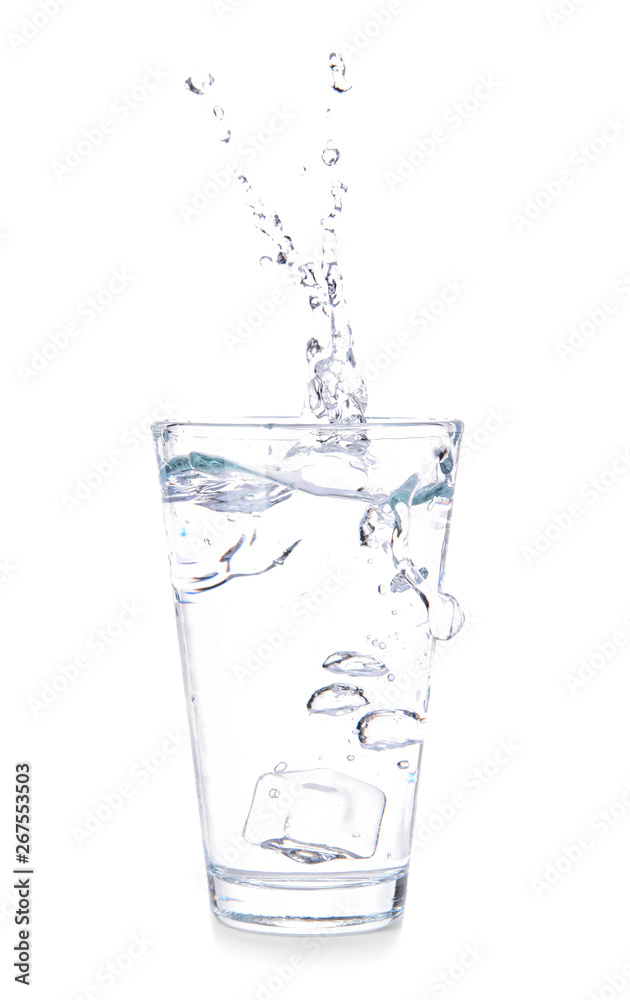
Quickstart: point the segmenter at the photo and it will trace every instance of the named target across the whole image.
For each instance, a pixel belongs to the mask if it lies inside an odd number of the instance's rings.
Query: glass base
[[[407,878],[407,868],[375,872],[347,873],[336,878],[317,876],[285,876],[220,869],[213,866],[208,872],[212,910],[221,922],[229,926],[252,931],[281,934],[312,935],[360,933],[388,926],[402,916]]]

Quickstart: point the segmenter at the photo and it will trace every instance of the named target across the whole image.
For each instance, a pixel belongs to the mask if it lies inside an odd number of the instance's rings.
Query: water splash
[[[302,419],[334,423],[364,423],[367,404],[367,387],[357,372],[352,333],[338,260],[336,224],[342,209],[346,185],[336,176],[331,183],[329,212],[321,219],[322,235],[321,251],[316,261],[299,253],[276,211],[268,210],[252,185],[241,164],[230,167],[242,185],[257,228],[273,246],[273,254],[260,259],[287,268],[295,283],[306,288],[309,308],[327,318],[330,331],[327,345],[323,346],[318,338],[310,338],[306,352],[309,365],[309,376]],[[343,59],[333,52],[329,58],[333,89],[340,94],[350,90]],[[335,168],[340,158],[340,151],[332,140],[328,141],[322,153],[322,159],[328,168]],[[190,77],[186,82],[188,89],[196,95],[207,96],[214,79],[209,76],[197,86]],[[222,120],[224,116],[223,108],[213,105],[213,119]],[[229,143],[232,133],[228,129],[219,141]]]
[[[167,470],[169,500],[187,499],[201,484],[190,470],[218,473],[218,482],[203,483],[204,495],[194,501],[217,511],[228,496],[233,509],[250,512],[261,511],[287,498],[295,488],[315,493],[330,492],[319,484],[303,482],[304,453],[317,451],[329,485],[328,471],[352,455],[351,465],[363,473],[365,482],[351,491],[337,491],[338,495],[371,499],[359,526],[360,545],[390,554],[395,571],[388,588],[393,595],[413,589],[426,607],[430,634],[437,639],[448,640],[461,629],[464,619],[456,599],[440,591],[439,580],[429,580],[426,567],[415,565],[408,548],[413,508],[420,506],[449,505],[453,494],[453,456],[448,447],[437,453],[431,466],[409,477],[389,496],[379,495],[370,476],[372,461],[369,436],[358,428],[356,434],[325,434],[317,441],[294,445],[274,470],[274,478],[253,478],[248,470],[199,468],[190,460],[187,468]],[[353,336],[338,258],[337,226],[347,188],[336,171],[341,155],[337,144],[329,138],[320,156],[327,169],[333,170],[328,211],[321,220],[321,247],[314,259],[299,252],[278,213],[267,209],[241,166],[234,166],[234,174],[243,187],[256,226],[273,248],[271,253],[260,258],[261,265],[284,267],[294,282],[305,290],[310,312],[326,319],[330,336],[310,336],[306,348],[309,376],[303,415],[304,421],[317,420],[327,424],[366,424],[367,388],[356,369]],[[380,662],[352,651],[331,655],[323,666],[337,673],[377,674],[388,669]],[[351,89],[342,57],[333,52],[329,58],[332,89],[341,96]],[[215,80],[210,73],[196,85],[189,77],[185,84],[191,93],[208,97]],[[224,110],[212,101],[213,120],[223,122]],[[219,141],[230,142],[230,130]]]

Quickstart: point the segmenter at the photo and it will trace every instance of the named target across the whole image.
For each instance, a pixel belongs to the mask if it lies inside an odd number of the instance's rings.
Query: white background
[[[0,978],[4,995],[22,995],[12,971],[13,766],[18,759],[32,761],[34,798],[33,987],[35,998],[218,997],[383,997],[613,997],[627,982],[628,813],[621,800],[630,779],[628,712],[628,465],[614,458],[630,446],[627,412],[630,129],[629,14],[622,0],[517,0],[405,0],[389,25],[363,44],[361,31],[385,2],[245,0],[223,14],[209,1],[69,0],[24,42],[14,40],[40,7],[32,0],[5,0],[1,13],[3,139],[0,269],[4,291],[2,584],[3,655],[0,899]],[[354,86],[337,127],[348,194],[342,229],[342,256],[359,360],[385,369],[370,385],[372,415],[457,416],[467,423],[446,583],[468,612],[468,626],[437,663],[417,822],[440,826],[439,812],[459,790],[467,802],[414,852],[406,916],[402,925],[376,934],[328,940],[315,955],[295,941],[222,928],[209,914],[189,749],[184,745],[143,782],[141,762],[186,724],[154,461],[144,423],[169,399],[176,416],[298,412],[304,383],[303,345],[316,323],[297,294],[231,352],[225,338],[280,281],[256,262],[264,250],[234,184],[186,223],[181,212],[237,145],[266,127],[278,108],[296,117],[250,165],[250,176],[300,233],[322,216],[322,167],[314,169],[328,129],[328,52],[356,37],[363,46],[347,59]],[[143,609],[136,620],[44,708],[37,701],[99,628],[115,620],[126,600]],[[118,268],[131,275],[128,286],[34,375],[25,370]],[[216,142],[199,102],[182,85],[188,74],[210,70],[234,134],[230,148]],[[409,326],[409,317],[456,277],[467,290],[423,331]],[[63,178],[53,166],[109,113],[116,127]],[[98,831],[76,842],[88,814],[129,780],[134,794]],[[447,138],[393,190],[386,175],[439,126]],[[165,77],[123,121],[111,106],[145,78],[148,67]],[[66,500],[113,450],[123,456],[112,474],[76,505]],[[125,955],[135,934],[152,942],[108,987],[98,970]],[[384,350],[406,329],[414,341],[387,366]],[[458,960],[468,945],[484,953],[457,983]],[[500,769],[491,764],[502,740],[520,748]],[[472,98],[481,75],[499,84],[487,101]],[[277,970],[297,957],[300,968],[278,992]],[[468,98],[471,114],[456,129],[451,108]],[[562,853],[581,838],[591,846],[573,863]],[[591,680],[571,685],[581,661],[591,662]],[[600,140],[609,118],[620,123],[615,141]],[[543,193],[563,170],[572,184]],[[480,766],[488,780],[478,792],[470,773]],[[573,326],[588,332],[563,352]]]

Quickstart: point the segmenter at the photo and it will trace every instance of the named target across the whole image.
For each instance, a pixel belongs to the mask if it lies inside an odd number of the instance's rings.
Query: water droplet
[[[426,720],[416,714],[405,710],[380,710],[368,714],[359,721],[359,740],[365,748],[379,751],[406,746],[423,742],[422,724]]]
[[[379,594],[384,595],[386,592],[386,588],[383,584],[379,585],[378,590]]]
[[[322,153],[322,159],[326,166],[332,166],[336,165],[340,158],[340,152],[329,139]]]
[[[388,674],[387,679],[388,681],[392,682],[395,680],[395,676],[393,673],[389,673],[391,674]]]
[[[280,791],[276,788],[272,788],[269,792],[269,797],[274,798],[278,798],[280,795]]]
[[[364,695],[362,690],[356,687],[342,684],[334,684],[315,691],[307,703],[307,708],[311,714],[323,714],[331,716],[337,716],[353,712],[368,704],[368,700]]]
[[[351,89],[351,85],[346,81],[345,76],[346,69],[343,58],[335,52],[330,54],[329,63],[332,73],[332,86],[335,91],[340,92],[346,92]]]
[[[224,116],[224,109],[219,106],[215,106],[213,109],[213,113],[215,117],[219,120],[222,120]]]
[[[308,342],[306,352],[306,357],[308,361],[312,360],[314,356],[322,350],[321,346],[315,338],[311,338]]]
[[[281,772],[285,770],[287,766],[287,762],[281,761],[275,766],[274,771],[277,772]]]
[[[335,673],[341,673],[350,676],[378,676],[387,672],[387,667],[383,662],[370,655],[352,651],[340,651],[332,654],[324,661],[323,667]]]
[[[196,86],[192,81],[191,76],[185,81],[185,85],[187,89],[191,92],[202,96],[205,92],[205,88],[210,85],[214,82],[212,77],[210,75],[209,83],[205,81],[200,84],[200,86]]]
[[[409,761],[407,760],[402,760],[397,763],[397,767],[404,770],[409,768]]]

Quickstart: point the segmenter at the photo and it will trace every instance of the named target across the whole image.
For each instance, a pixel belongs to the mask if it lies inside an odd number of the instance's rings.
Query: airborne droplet
[[[328,141],[322,153],[322,159],[326,166],[333,166],[337,164],[340,158],[340,153],[339,149],[335,147],[331,140]]]
[[[351,86],[345,78],[346,68],[343,58],[335,52],[330,54],[329,63],[332,73],[332,86],[334,90],[341,93],[350,90]]]

